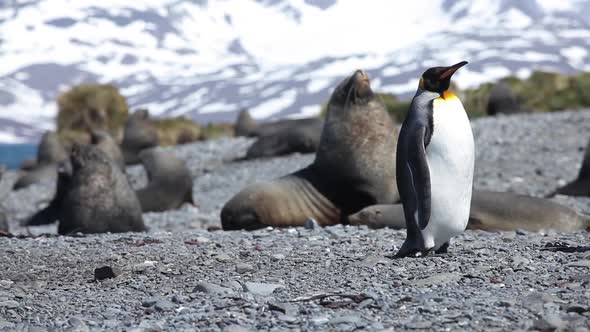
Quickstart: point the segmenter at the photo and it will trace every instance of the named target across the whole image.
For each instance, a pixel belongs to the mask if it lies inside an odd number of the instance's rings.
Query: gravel
[[[0,330],[119,330],[142,331],[179,330],[229,331],[280,330],[520,330],[535,329],[545,331],[560,329],[587,331],[590,326],[590,252],[587,232],[562,233],[502,232],[467,231],[456,239],[448,254],[397,260],[389,258],[403,242],[405,231],[347,226],[320,228],[311,221],[304,227],[285,229],[265,229],[252,232],[211,232],[206,229],[220,225],[218,212],[226,201],[247,184],[284,175],[310,163],[314,156],[297,154],[273,159],[231,162],[244,154],[252,139],[232,138],[169,148],[187,162],[194,177],[193,195],[199,207],[185,206],[177,210],[143,215],[150,232],[67,237],[57,236],[55,225],[26,229],[18,223],[47,203],[53,194],[54,184],[50,181],[8,194],[1,205],[7,214],[12,232],[18,234],[48,235],[22,238],[0,238],[2,268],[0,272]],[[477,187],[542,196],[576,176],[590,135],[590,110],[536,115],[522,115],[480,119],[473,122],[477,150],[475,182]],[[590,215],[590,199],[559,196],[553,199]],[[140,165],[128,168],[131,183],[137,189],[146,183],[145,174]],[[0,193],[16,179],[17,173],[9,172],[0,186]],[[556,247],[576,250],[548,250]]]

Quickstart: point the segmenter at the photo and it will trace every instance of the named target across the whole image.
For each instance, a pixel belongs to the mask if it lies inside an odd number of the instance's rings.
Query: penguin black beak
[[[448,79],[460,68],[469,63],[466,61],[462,61],[449,67],[441,73],[438,79],[441,80]]]

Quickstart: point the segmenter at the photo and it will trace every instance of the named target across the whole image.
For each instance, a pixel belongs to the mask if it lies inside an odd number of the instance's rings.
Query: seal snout
[[[368,94],[371,90],[370,84],[370,80],[368,75],[365,71],[361,70],[358,70],[354,73],[353,78],[353,84],[354,88],[357,93],[358,96],[364,96]]]

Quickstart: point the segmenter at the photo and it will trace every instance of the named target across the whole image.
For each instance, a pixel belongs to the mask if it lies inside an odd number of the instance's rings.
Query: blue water
[[[18,169],[22,161],[29,159],[35,159],[37,151],[37,145],[33,144],[0,144],[0,164],[4,165],[10,169]]]

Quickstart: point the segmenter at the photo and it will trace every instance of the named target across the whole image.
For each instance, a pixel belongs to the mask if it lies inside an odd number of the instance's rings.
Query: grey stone
[[[278,311],[290,316],[296,316],[297,314],[297,307],[291,304],[287,303],[273,302],[269,302],[268,305],[269,309],[274,311]]]
[[[321,229],[321,227],[317,221],[313,218],[307,218],[304,224],[304,228],[308,230],[317,230]]]
[[[75,317],[73,317],[68,320],[68,324],[72,327],[68,330],[74,332],[85,332],[90,331],[89,327],[79,318]]]
[[[310,319],[310,321],[313,325],[318,326],[324,325],[330,322],[330,320],[328,316],[315,316]]]
[[[245,263],[237,263],[236,266],[236,272],[241,274],[250,272],[254,271],[254,267],[252,265]]]
[[[423,279],[412,280],[410,283],[413,285],[418,286],[434,285],[452,283],[450,282],[455,282],[461,279],[462,275],[458,273],[438,273]]]
[[[578,304],[574,304],[567,306],[566,312],[570,313],[572,312],[580,314],[590,311],[590,309],[586,306]]]
[[[297,317],[292,316],[283,314],[279,314],[277,318],[278,318],[278,320],[288,323],[294,323],[298,321]]]
[[[155,305],[160,299],[161,298],[155,297],[150,297],[142,300],[142,306],[145,307],[151,307]]]
[[[329,323],[334,325],[343,324],[352,324],[356,325],[357,324],[361,324],[363,321],[361,317],[357,315],[347,315],[343,316],[335,317],[329,320]]]
[[[285,259],[285,255],[281,254],[274,254],[271,256],[273,261],[279,261]]]
[[[278,284],[273,284],[253,282],[247,282],[245,283],[244,284],[244,290],[255,295],[262,296],[270,296],[276,290],[280,288],[284,288],[285,286]]]
[[[114,278],[121,274],[121,270],[115,267],[107,266],[102,266],[104,267],[96,268],[94,271],[94,279],[99,281],[102,280],[110,278]]]
[[[171,311],[175,309],[176,307],[176,305],[170,301],[164,300],[159,300],[154,304],[154,308],[158,311]]]
[[[13,329],[15,326],[15,324],[11,322],[0,319],[0,329]]]
[[[211,294],[227,294],[234,293],[232,289],[215,284],[206,282],[200,282],[194,287],[193,292],[199,292]]]
[[[230,326],[226,326],[223,330],[223,332],[251,332],[256,331],[252,329],[244,326],[238,325],[228,325]]]
[[[0,308],[17,308],[20,306],[19,302],[12,300],[6,300],[8,301],[4,301],[0,302]]]
[[[232,261],[232,258],[228,255],[224,253],[222,253],[216,256],[215,257],[216,260],[223,263]]]
[[[581,267],[590,268],[590,260],[580,260],[578,261],[570,262],[566,264],[566,266],[577,267]]]
[[[433,324],[432,322],[426,321],[417,321],[415,322],[409,322],[404,325],[405,328],[412,329],[431,329]]]
[[[562,319],[555,315],[548,315],[544,317],[533,322],[533,328],[542,332],[549,331],[562,330],[567,327],[567,323],[562,320]]]

